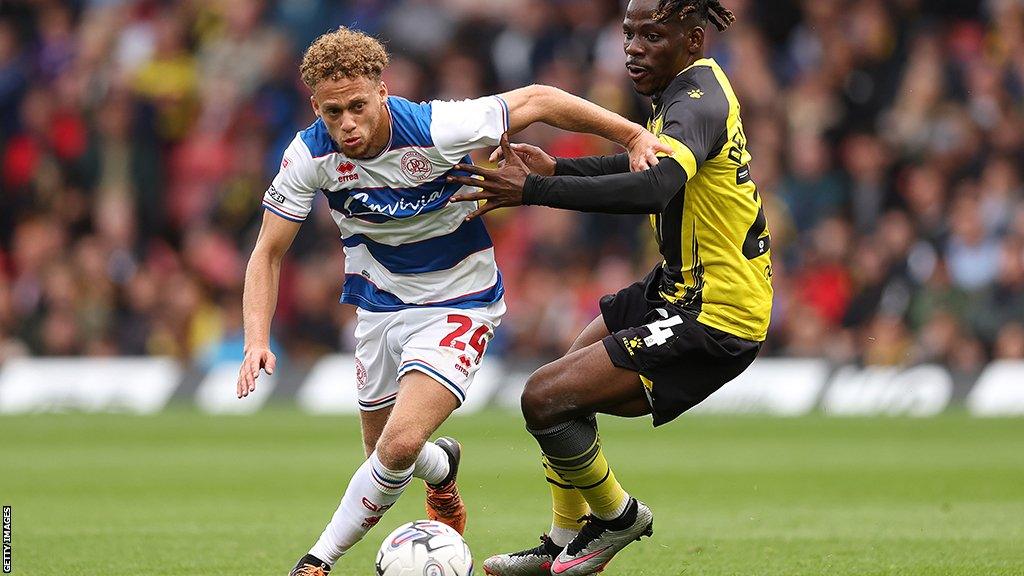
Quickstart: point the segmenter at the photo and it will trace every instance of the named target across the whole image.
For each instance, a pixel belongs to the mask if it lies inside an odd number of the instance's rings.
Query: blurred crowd
[[[650,105],[633,94],[623,68],[620,1],[576,0],[313,0],[270,2],[258,0],[8,0],[0,5],[0,360],[19,355],[174,355],[201,366],[241,356],[241,288],[246,261],[262,217],[259,202],[291,137],[314,119],[296,68],[302,51],[318,34],[344,23],[383,38],[394,60],[384,78],[391,92],[413,100],[474,98],[535,82],[559,86],[643,123]],[[773,239],[775,302],[766,355],[816,356],[883,366],[937,361],[970,375],[992,358],[1024,358],[1024,2],[931,0],[722,0],[739,18],[728,32],[710,32],[709,54],[725,68],[741,101],[754,178],[765,200]],[[658,259],[646,219],[524,208],[488,215],[507,286],[508,313],[490,350],[513,361],[535,362],[559,356],[598,311],[597,300],[644,275]],[[274,347],[301,366],[326,353],[352,349],[353,309],[338,304],[344,259],[336,228],[321,197],[286,259],[274,327]],[[517,136],[564,157],[614,151],[601,140],[536,127]]]

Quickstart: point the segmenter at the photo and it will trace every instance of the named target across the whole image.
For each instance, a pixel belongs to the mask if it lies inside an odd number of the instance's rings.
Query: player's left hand
[[[645,129],[641,129],[627,144],[626,148],[629,155],[631,171],[636,172],[646,170],[655,166],[658,162],[657,152],[661,152],[670,155],[673,151],[671,147],[661,141],[650,132]]]
[[[506,161],[496,170],[483,168],[475,165],[457,164],[454,169],[478,176],[483,179],[452,175],[448,176],[447,181],[482,189],[474,192],[461,192],[452,196],[451,202],[486,200],[485,204],[467,216],[465,220],[470,220],[497,208],[521,205],[526,178],[530,171],[524,162],[511,149],[506,132],[502,137],[500,143]]]
[[[255,391],[257,379],[261,369],[269,375],[273,375],[276,364],[276,355],[269,349],[269,345],[263,345],[250,347],[246,345],[244,359],[239,372],[236,389],[237,398],[241,399]]]

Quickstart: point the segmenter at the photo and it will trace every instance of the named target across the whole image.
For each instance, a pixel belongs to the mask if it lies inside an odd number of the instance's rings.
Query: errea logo
[[[356,165],[350,161],[344,161],[336,168],[340,175],[338,178],[339,182],[355,181],[359,179],[359,176],[356,172]]]
[[[689,97],[692,99],[700,99],[704,94],[703,90],[697,89],[693,89],[688,92]]]
[[[465,353],[460,353],[457,358],[457,360],[453,365],[456,370],[466,376],[470,376],[470,369],[473,364],[472,359]],[[458,345],[463,344],[462,342],[456,341],[452,343],[452,347],[458,348]]]

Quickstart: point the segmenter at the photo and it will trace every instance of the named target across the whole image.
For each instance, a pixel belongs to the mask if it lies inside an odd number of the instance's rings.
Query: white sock
[[[603,520],[613,520],[618,518],[624,514],[630,504],[631,498],[629,494],[626,492],[622,502],[616,510],[606,517],[595,512],[592,513]]]
[[[362,538],[368,530],[378,523],[382,516],[397,500],[411,480],[413,467],[403,470],[390,470],[384,467],[375,451],[354,474],[334,515],[309,553],[321,560],[332,565],[352,546]]]
[[[571,540],[575,538],[579,531],[566,528],[558,527],[552,525],[548,534],[549,538],[558,546],[564,548]]]
[[[438,484],[448,475],[450,468],[448,456],[446,452],[439,446],[432,442],[426,442],[414,465],[413,476],[424,480],[430,484]]]

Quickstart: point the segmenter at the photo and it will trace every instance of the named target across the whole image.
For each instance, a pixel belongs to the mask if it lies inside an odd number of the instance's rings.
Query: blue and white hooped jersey
[[[469,151],[497,145],[508,124],[508,105],[498,96],[461,101],[435,101],[417,104],[392,95],[386,99],[391,118],[391,140],[379,155],[370,159],[350,159],[338,150],[321,119],[296,135],[283,157],[281,169],[263,198],[264,208],[283,218],[298,222],[305,221],[317,191],[324,193],[340,231],[345,253],[345,282],[341,301],[369,311],[391,311],[424,306],[466,308],[484,307],[501,299],[505,290],[494,259],[493,244],[481,219],[464,220],[477,207],[475,202],[448,203],[463,186],[445,181],[456,163],[470,163]]]

